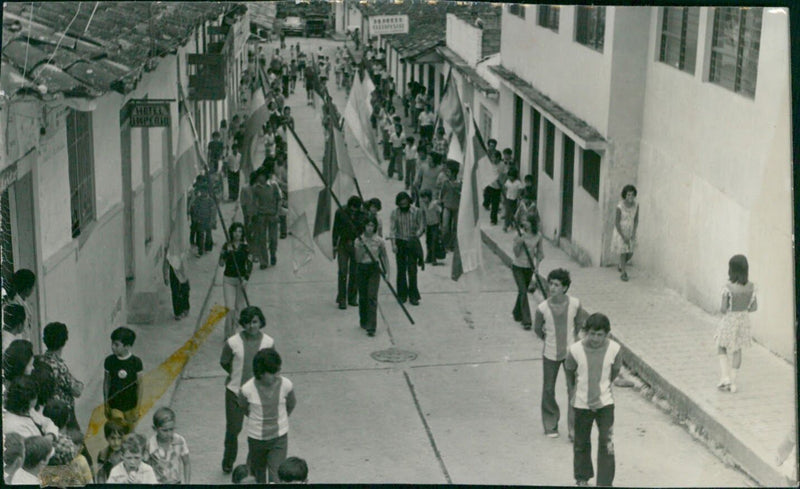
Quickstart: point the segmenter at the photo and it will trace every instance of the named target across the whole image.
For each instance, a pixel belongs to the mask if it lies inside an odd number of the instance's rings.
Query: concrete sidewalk
[[[625,365],[669,402],[672,411],[696,427],[696,433],[722,448],[747,473],[765,487],[786,486],[789,482],[775,463],[777,448],[788,433],[795,433],[795,367],[757,344],[743,352],[743,361],[738,380],[739,391],[734,394],[717,391],[716,385],[719,375],[713,336],[720,317],[707,313],[657,282],[634,265],[629,271],[631,281],[622,283],[615,268],[582,267],[546,239],[541,275],[555,268],[566,268],[573,278],[569,294],[579,298],[589,312],[603,312],[611,319],[613,336],[622,345]],[[503,232],[502,227],[489,225],[488,212],[480,211],[483,242],[507,264],[511,264],[513,234]],[[787,459],[786,464],[797,463]],[[538,292],[534,297],[541,300]]]
[[[174,319],[169,287],[162,284],[153,296],[153,302],[135,307],[147,307],[151,309],[147,314],[134,310],[129,311],[129,316],[150,316],[154,320],[149,324],[124,324],[136,332],[137,337],[132,350],[143,362],[145,374],[155,371],[174,352],[183,346],[206,320],[211,304],[207,303],[217,276],[221,276],[218,265],[219,254],[225,239],[220,223],[213,233],[214,249],[200,258],[190,252],[187,266],[190,285],[190,314],[179,322]],[[103,366],[99,365],[95,375],[87,381],[83,395],[76,402],[76,415],[86,436],[87,447],[93,457],[105,444],[102,427],[104,421],[101,410],[96,410],[103,402]],[[135,431],[148,437],[153,433],[151,420],[153,412],[160,407],[170,405],[179,369],[165,393],[155,398],[145,385],[144,397],[156,401],[147,412],[142,413]],[[241,220],[241,211],[238,204],[222,203],[222,212],[228,227],[236,214],[235,220]],[[111,353],[109,338],[107,345],[97,345]],[[221,322],[214,327],[222,327]]]

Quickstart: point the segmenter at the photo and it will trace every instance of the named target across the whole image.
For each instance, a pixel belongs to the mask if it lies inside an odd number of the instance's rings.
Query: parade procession
[[[792,119],[789,7],[560,5],[412,0],[283,0],[256,2],[4,2],[0,78],[0,250],[2,297],[3,462],[5,483],[65,487],[93,484],[432,484],[663,487],[797,487],[796,285],[793,254]]]

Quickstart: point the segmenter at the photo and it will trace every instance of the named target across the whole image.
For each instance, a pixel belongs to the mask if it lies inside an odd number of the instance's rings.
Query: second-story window
[[[67,115],[66,124],[70,195],[70,201],[72,228],[72,238],[78,237],[95,218],[95,197],[92,116],[91,112],[84,112],[71,109]]]
[[[523,19],[525,18],[525,5],[518,4],[514,3],[510,4],[509,5],[509,13],[513,15],[517,16]]]
[[[762,19],[762,8],[719,7],[714,10],[714,23],[710,63],[709,80],[733,91],[754,98],[756,84]]]
[[[695,68],[699,23],[699,7],[664,7],[660,43],[659,61],[672,66],[693,75]]]
[[[603,53],[605,24],[605,7],[587,6],[578,6],[576,9],[576,42],[584,45]]]
[[[558,33],[559,23],[559,18],[560,6],[554,5],[540,5],[538,8],[538,24],[541,26],[552,30]]]

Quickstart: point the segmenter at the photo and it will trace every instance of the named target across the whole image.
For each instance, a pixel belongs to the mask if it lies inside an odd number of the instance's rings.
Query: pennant
[[[361,77],[356,74],[344,112],[344,118],[354,137],[371,163],[385,176],[386,172],[380,165],[378,144],[371,126],[370,119],[372,111],[371,102],[371,96],[374,86],[367,75],[362,82]]]
[[[451,130],[451,133],[457,138],[461,148],[465,148],[465,141],[467,136],[467,132],[463,108],[456,83],[449,76],[444,95],[440,103],[438,112],[441,119]]]
[[[333,138],[334,154],[338,171],[335,179],[332,184],[332,190],[340,202],[344,202],[352,195],[357,194],[356,177],[345,141],[343,133],[338,129],[335,126],[332,131],[334,136]]]
[[[314,216],[320,192],[325,187],[324,183],[312,166],[293,133],[289,132],[287,136],[287,164],[288,208],[287,225],[291,233],[293,271],[296,275],[299,270],[311,260],[315,253],[315,246],[311,231],[310,219]]]
[[[466,143],[461,196],[458,210],[457,233],[457,245],[454,255],[451,277],[454,280],[458,280],[462,274],[474,271],[482,265],[481,242],[481,233],[478,225],[479,209],[479,192],[478,171],[481,166],[491,165],[487,154],[480,141],[474,121],[470,116],[470,124]]]

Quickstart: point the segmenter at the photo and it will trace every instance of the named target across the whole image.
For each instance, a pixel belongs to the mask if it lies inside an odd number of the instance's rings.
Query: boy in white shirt
[[[518,171],[515,167],[508,170],[508,178],[504,184],[505,196],[505,208],[504,231],[507,232],[514,223],[514,218],[517,208],[518,200],[521,193],[525,186],[518,178]]]

